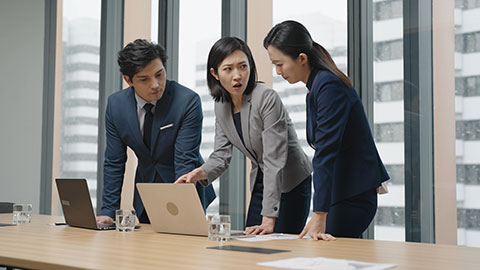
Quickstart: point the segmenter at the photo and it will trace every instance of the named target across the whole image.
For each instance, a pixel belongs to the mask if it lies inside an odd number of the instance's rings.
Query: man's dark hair
[[[132,81],[134,75],[139,72],[153,60],[157,58],[161,59],[163,65],[165,66],[166,61],[167,57],[165,50],[161,45],[150,42],[144,39],[136,39],[136,40],[127,44],[123,49],[118,52],[118,59],[117,61],[120,68],[120,72],[124,75],[128,76]]]
[[[209,54],[207,64],[207,82],[211,95],[216,102],[233,102],[230,95],[216,78],[209,72],[212,67],[216,74],[218,74],[218,67],[225,58],[237,50],[239,50],[246,54],[250,68],[250,76],[244,95],[249,95],[255,87],[257,82],[257,72],[255,63],[251,52],[247,44],[239,38],[233,37],[224,37],[217,41],[212,47]]]

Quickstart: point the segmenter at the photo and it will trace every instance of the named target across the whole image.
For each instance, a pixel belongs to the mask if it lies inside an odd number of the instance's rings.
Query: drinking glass
[[[13,207],[13,222],[14,224],[25,223],[30,223],[31,221],[32,208],[32,204],[14,204]]]
[[[121,232],[130,232],[134,231],[136,220],[136,215],[135,210],[116,210],[116,231]]]
[[[230,239],[231,229],[231,220],[229,215],[209,215],[208,218],[208,239],[212,241],[227,241]]]

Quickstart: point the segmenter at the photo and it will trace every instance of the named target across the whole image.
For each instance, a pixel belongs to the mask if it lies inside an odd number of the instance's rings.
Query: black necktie
[[[144,142],[148,149],[150,149],[151,137],[152,126],[153,120],[153,114],[151,110],[152,109],[154,105],[150,103],[146,103],[143,107],[144,108],[146,112],[144,120],[144,132],[143,136]]]

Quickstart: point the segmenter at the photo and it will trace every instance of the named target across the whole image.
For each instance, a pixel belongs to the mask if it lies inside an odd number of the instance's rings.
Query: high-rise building
[[[456,0],[455,5],[455,94],[456,140],[457,180],[457,202],[458,244],[480,247],[480,126],[480,64],[480,9],[480,0]]]
[[[403,0],[373,0],[374,64],[375,101],[374,132],[376,141],[392,180],[390,187],[391,192],[387,197],[380,196],[379,207],[376,220],[376,232],[383,238],[397,240],[404,240],[404,175],[403,144],[404,140],[403,103],[403,63]],[[480,0],[456,0],[455,5],[455,90],[455,99],[456,133],[457,185],[457,217],[458,229],[457,233],[459,245],[480,246],[480,198],[476,195],[480,193],[480,109],[480,67],[478,63],[480,59]]]
[[[209,91],[206,78],[207,66],[207,54],[204,52],[209,52],[211,46],[215,43],[216,39],[200,40],[196,45],[195,85],[194,89],[201,98],[203,114],[202,142],[200,149],[201,155],[206,161],[214,149],[215,124],[214,101]],[[213,187],[218,197],[211,203],[207,210],[208,213],[219,213],[219,188],[220,184],[218,180],[213,182]]]
[[[94,207],[96,206],[98,134],[99,71],[100,53],[100,21],[90,18],[79,18],[71,20],[65,18],[63,22],[62,95],[60,150],[60,177],[83,178],[87,179]]]
[[[404,116],[403,81],[404,77],[403,70],[403,15],[402,0],[387,1],[379,0],[374,0],[372,5],[373,35],[373,67],[374,97],[373,134],[379,153],[390,176],[389,187],[390,194],[379,196],[378,208],[375,220],[375,239],[405,241],[405,191],[404,166],[405,162],[404,151]]]

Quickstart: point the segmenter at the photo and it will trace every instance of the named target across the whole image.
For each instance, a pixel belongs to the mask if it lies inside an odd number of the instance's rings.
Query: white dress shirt
[[[157,100],[149,102],[146,101],[142,98],[135,92],[135,97],[137,105],[137,113],[139,125],[142,136],[143,138],[144,131],[143,127],[144,125],[144,121],[146,112],[147,111],[143,108],[146,103],[150,103],[154,105],[152,109],[152,113],[154,114],[155,112]]]

